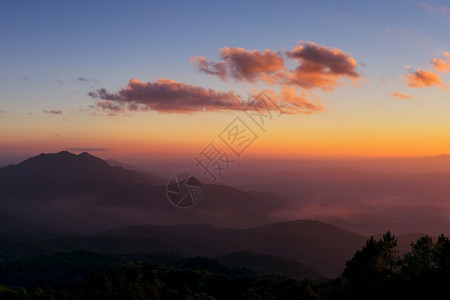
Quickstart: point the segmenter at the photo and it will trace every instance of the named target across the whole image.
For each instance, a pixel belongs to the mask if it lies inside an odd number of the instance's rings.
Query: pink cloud
[[[300,42],[297,46],[283,54],[266,49],[262,52],[255,50],[249,51],[242,48],[233,48],[225,47],[220,50],[220,56],[223,62],[215,62],[211,60],[207,60],[201,56],[194,57],[190,59],[199,71],[209,74],[217,75],[223,80],[230,78],[240,81],[246,81],[252,83],[259,80],[274,84],[297,86],[308,89],[319,88],[326,90],[330,90],[337,86],[339,79],[345,77],[356,80],[362,77],[356,71],[357,64],[355,59],[335,48],[331,49],[309,42]],[[295,61],[299,65],[293,70],[288,70],[285,66],[284,56]]]
[[[434,7],[429,3],[425,1],[421,1],[420,3],[419,1],[418,7],[423,9],[431,11],[432,10],[434,10]]]
[[[436,71],[439,72],[445,72],[450,71],[450,53],[448,52],[444,52],[443,54],[445,57],[445,59],[440,58],[436,58],[431,61],[431,64]]]
[[[401,99],[414,99],[414,97],[404,94],[398,92],[394,92],[392,95],[393,97]]]
[[[217,75],[223,80],[230,78],[240,81],[244,81],[253,82],[259,79],[270,81],[271,76],[284,69],[284,61],[280,54],[266,49],[262,53],[256,50],[248,51],[242,48],[233,48],[225,47],[220,50],[220,56],[223,61],[221,62],[215,62],[211,60],[207,60],[201,56],[194,57],[189,60],[192,61],[199,71],[209,74]]]
[[[412,73],[405,76],[408,80],[408,86],[411,87],[419,88],[423,87],[442,86],[442,81],[440,77],[438,75],[431,71],[429,71],[417,69]]]
[[[309,99],[306,94],[302,92],[299,96],[296,91],[293,87],[287,86],[283,86],[279,94],[277,94],[272,90],[264,90],[264,93],[272,99],[277,105],[284,114],[311,114],[317,112],[323,111],[323,107],[320,103],[320,99],[318,98],[313,101]]]
[[[335,48],[331,49],[309,42],[301,42],[291,50],[286,52],[287,56],[293,59],[299,63],[296,69],[289,73],[289,83],[308,89],[315,88],[320,88],[326,90],[333,89],[337,84],[338,79],[342,77],[347,77],[353,79],[357,79],[361,77],[356,71],[357,63],[355,59],[344,53],[340,50]]]
[[[443,12],[447,14],[450,14],[450,8],[446,7],[442,7],[441,10]]]
[[[95,92],[88,93],[93,98],[102,100],[96,103],[96,107],[112,116],[123,114],[129,111],[146,111],[153,110],[168,113],[191,113],[201,111],[252,110],[262,108],[250,104],[256,98],[258,93],[253,94],[248,101],[243,101],[240,96],[231,91],[224,93],[167,79],[160,79],[153,82],[145,82],[134,79],[130,79],[128,86],[115,93],[109,93],[104,89],[100,89]],[[317,99],[313,101],[309,100],[304,92],[298,95],[293,87],[283,86],[280,93],[278,94],[271,90],[263,90],[266,94],[284,113],[291,114],[310,114],[322,110],[322,106]]]
[[[264,75],[269,76],[284,69],[284,60],[279,54],[268,49],[265,49],[263,53],[256,50],[248,51],[242,48],[233,48],[225,47],[220,50],[220,57],[228,63],[228,67],[232,77],[238,80],[244,80],[252,82],[259,78],[265,79]]]
[[[198,69],[200,71],[208,74],[215,75],[219,76],[222,80],[226,80],[227,74],[227,63],[225,62],[221,62],[217,63],[211,60],[207,60],[202,56],[196,56],[198,57],[194,57],[190,58],[190,60]]]
[[[95,92],[88,93],[93,98],[99,98],[105,100],[97,103],[97,106],[102,109],[113,112],[121,112],[127,110],[133,111],[138,110],[153,110],[162,112],[177,113],[191,113],[197,111],[243,110],[246,104],[242,102],[240,97],[231,91],[225,93],[197,86],[185,84],[168,79],[159,79],[153,82],[145,82],[135,79],[131,79],[126,87],[115,93],[109,93],[104,89],[100,89]]]

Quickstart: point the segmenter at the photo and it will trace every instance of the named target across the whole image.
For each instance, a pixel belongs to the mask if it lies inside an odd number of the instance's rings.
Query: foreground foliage
[[[21,261],[0,266],[0,283],[8,285],[0,287],[0,299],[208,299],[417,299],[450,298],[450,240],[442,235],[434,242],[430,236],[424,236],[411,245],[410,251],[401,256],[397,249],[397,239],[388,231],[380,240],[372,238],[346,263],[346,267],[340,277],[331,280],[315,279],[301,280],[288,277],[281,274],[263,274],[244,268],[233,267],[218,260],[201,257],[180,259],[175,256],[164,254],[128,257],[82,252],[39,258],[31,270],[31,261]],[[95,265],[95,273],[88,270]],[[148,262],[162,261],[160,265]],[[52,260],[55,265],[47,269]],[[81,257],[84,263],[78,262]],[[29,274],[21,277],[20,274]]]
[[[341,276],[329,283],[327,298],[338,299],[429,299],[439,298],[450,299],[450,240],[443,235],[439,236],[435,244],[430,236],[425,236],[410,245],[410,251],[401,257],[397,249],[397,239],[388,231],[381,240],[376,240],[372,237],[361,250],[357,251],[352,259],[347,262],[346,268]]]
[[[315,299],[316,297],[308,281],[300,281],[282,276],[263,276],[246,269],[234,269],[220,264],[217,260],[200,257],[184,260],[177,264],[159,266],[147,264],[131,263],[107,275],[90,273],[84,279],[61,287],[56,286],[52,287],[25,289],[8,289],[4,287],[0,288],[0,298],[5,299],[175,299],[293,299],[302,296],[306,299]]]

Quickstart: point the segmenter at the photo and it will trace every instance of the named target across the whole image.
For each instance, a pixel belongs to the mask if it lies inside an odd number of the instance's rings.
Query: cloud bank
[[[222,61],[218,62],[208,60],[202,56],[193,57],[190,59],[198,70],[205,73],[219,76],[223,81],[231,78],[237,81],[244,81],[252,83],[258,80],[260,80],[273,84],[296,86],[307,89],[319,88],[325,90],[330,90],[338,85],[338,79],[346,77],[355,80],[362,76],[356,71],[357,61],[340,50],[335,48],[330,49],[311,42],[302,42],[290,50],[279,53],[266,49],[262,52],[255,50],[249,51],[242,48],[233,48],[225,47],[221,49],[219,55]],[[285,65],[285,58],[293,60],[297,65],[295,69],[290,70]]]
[[[200,111],[254,110],[261,109],[265,109],[268,107],[261,105],[250,105],[254,99],[256,99],[259,93],[253,93],[250,97],[248,101],[243,101],[241,97],[232,91],[225,93],[186,84],[167,79],[160,79],[153,82],[145,82],[135,79],[131,79],[127,87],[123,88],[117,93],[110,93],[104,89],[99,89],[95,92],[90,92],[89,95],[95,99],[102,99],[95,105],[100,109],[108,113],[108,115],[113,116],[130,111],[147,111],[151,110],[168,113],[185,113],[189,114]],[[323,110],[319,100],[312,101],[308,99],[305,93],[297,94],[294,88],[287,86],[283,86],[279,94],[272,90],[262,90],[284,114],[309,114]]]
[[[219,77],[222,81],[231,80],[255,84],[259,82],[263,82],[279,86],[279,93],[269,89],[263,90],[286,114],[309,114],[324,110],[317,97],[311,100],[309,96],[303,92],[298,93],[298,89],[310,90],[315,89],[330,91],[340,84],[339,79],[346,78],[355,81],[363,77],[356,71],[357,61],[339,49],[321,46],[314,43],[301,41],[291,50],[278,52],[267,49],[262,51],[225,47],[219,50],[220,61],[210,60],[202,56],[196,56],[189,59],[198,71]],[[131,111],[146,111],[150,110],[167,113],[185,113],[189,114],[200,111],[226,111],[235,110],[258,109],[258,107],[249,108],[248,106],[259,92],[253,93],[248,101],[244,101],[242,97],[233,91],[223,92],[183,83],[168,79],[158,79],[152,82],[146,82],[135,79],[130,79],[127,86],[114,93],[102,88],[87,94],[91,97],[98,100],[96,107],[112,116]],[[291,68],[286,67],[290,64]]]
[[[122,89],[116,93],[110,93],[104,89],[99,89],[95,92],[89,92],[90,97],[105,100],[97,103],[98,107],[105,110],[115,112],[120,112],[126,110],[134,111],[139,110],[153,110],[170,113],[190,113],[198,111],[243,110],[247,104],[242,101],[240,96],[231,91],[225,93],[197,86],[185,84],[168,79],[159,79],[153,82],[145,82],[135,79],[130,79],[127,87]]]

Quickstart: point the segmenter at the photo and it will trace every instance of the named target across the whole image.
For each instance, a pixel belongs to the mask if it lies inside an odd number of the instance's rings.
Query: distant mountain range
[[[162,226],[150,225],[134,226],[109,230],[102,234],[103,236],[120,237],[151,238],[165,243],[174,245],[178,249],[182,249],[183,253],[188,256],[199,254],[209,256],[220,255],[235,251],[246,251],[283,257],[301,262],[326,275],[335,276],[343,270],[346,261],[354,254],[355,250],[363,246],[367,237],[322,222],[306,220],[277,223],[248,229],[238,229],[220,228],[205,224],[196,225],[182,224],[171,226]]]
[[[175,257],[205,256],[215,258],[234,267],[242,267],[251,269],[261,273],[268,269],[275,273],[278,266],[295,277],[310,276],[316,277],[319,273],[331,277],[338,275],[343,270],[345,263],[357,250],[361,248],[369,237],[345,230],[330,224],[309,220],[302,220],[278,223],[246,229],[221,228],[206,224],[181,224],[168,226],[158,225],[142,225],[112,229],[98,235],[89,235],[71,234],[43,229],[42,227],[11,218],[8,226],[15,230],[8,232],[4,226],[0,232],[0,262],[75,251],[85,251],[99,253],[140,255],[152,253],[176,253]],[[421,235],[413,234],[399,237],[399,251],[405,252],[412,241],[416,241]]]
[[[196,207],[188,211],[174,208],[166,198],[166,186],[167,180],[144,172],[128,170],[118,166],[112,166],[108,163],[87,153],[77,155],[65,151],[55,154],[42,154],[28,159],[17,165],[11,165],[0,169],[0,212],[1,212],[53,228],[64,230],[84,232],[97,232],[112,227],[144,223],[173,224],[184,222],[199,223],[204,222],[221,226],[246,227],[269,223],[269,214],[283,204],[280,198],[269,194],[244,192],[230,187],[215,185],[204,185],[203,198]]]
[[[335,276],[342,272],[346,261],[363,246],[368,237],[324,222],[305,220],[273,223],[273,214],[289,207],[286,201],[272,193],[265,192],[245,191],[221,185],[204,185],[204,197],[197,206],[188,210],[177,209],[168,202],[165,192],[167,180],[144,172],[112,165],[87,153],[77,155],[64,151],[56,154],[42,154],[18,164],[0,168],[0,261],[29,258],[61,252],[85,251],[118,255],[127,254],[139,255],[158,252],[173,253],[180,257],[208,256],[235,267],[252,268],[261,273],[268,269],[275,273],[278,266],[282,266],[283,271],[299,277],[309,274],[315,275]],[[327,185],[331,191],[345,191],[347,187],[360,187],[364,191],[371,180],[385,180],[379,175],[365,175],[346,169],[321,170],[298,181],[290,174],[277,178],[260,175],[261,185],[279,184],[283,188],[281,178],[291,179],[287,186],[303,186],[305,194]],[[422,235],[410,234],[399,237],[400,250],[405,251],[410,242]],[[382,187],[403,190],[406,184],[392,174],[393,183]],[[424,175],[408,175],[411,181],[417,184],[428,177]],[[443,178],[436,174],[435,181],[426,181],[428,186],[444,184]],[[157,225],[138,225],[134,224],[161,224]]]
[[[303,170],[295,172],[257,173],[243,173],[226,175],[221,179],[221,183],[243,190],[253,190],[277,194],[288,202],[286,209],[272,213],[274,219],[282,220],[311,218],[334,224],[344,228],[366,234],[375,234],[384,232],[388,229],[400,234],[405,234],[413,232],[425,232],[436,236],[443,233],[450,234],[450,220],[448,216],[450,212],[449,200],[450,188],[450,172],[435,172],[411,174],[396,173],[396,169],[386,173],[369,173],[355,170],[344,167],[328,167],[308,172]]]
[[[238,251],[215,257],[222,263],[235,268],[245,268],[265,275],[278,274],[298,279],[311,278],[323,278],[323,276],[311,268],[297,261],[286,259],[280,256],[257,254],[257,253],[242,251]]]
[[[214,258],[195,257],[185,258],[175,254],[161,252],[141,254],[105,254],[83,251],[74,251],[67,253],[58,253],[25,259],[20,259],[13,262],[0,263],[0,284],[17,287],[35,287],[58,286],[66,285],[78,281],[92,273],[107,275],[121,267],[125,267],[133,263],[142,264],[168,265],[183,270],[194,270],[205,269],[215,273],[222,270],[229,275],[238,271],[241,276],[245,275],[272,276],[280,275],[300,280],[307,278],[312,280],[323,279],[323,276],[297,262],[279,257],[246,252],[236,252]]]
[[[7,238],[25,240],[34,240],[38,241],[56,237],[61,236],[66,233],[61,231],[42,226],[25,221],[18,218],[3,214],[0,214],[0,238]]]
[[[264,255],[284,257],[284,264],[289,260],[300,262],[292,265],[292,272],[296,272],[300,269],[306,274],[317,274],[316,271],[327,276],[335,276],[343,270],[345,262],[353,255],[356,250],[363,246],[367,237],[331,225],[316,221],[301,220],[297,221],[279,223],[246,229],[236,229],[216,227],[206,224],[182,224],[169,226],[155,225],[143,225],[112,229],[100,234],[94,235],[66,234],[60,233],[58,237],[48,238],[41,234],[39,241],[37,236],[32,239],[24,238],[37,231],[31,226],[25,228],[14,237],[9,233],[5,236],[0,236],[0,262],[61,252],[82,251],[117,254],[130,253],[151,253],[155,252],[176,253],[185,257],[199,256],[216,257],[220,260],[233,265],[237,264],[243,267],[250,267],[252,259],[257,266],[261,264],[259,256],[251,255],[251,259],[246,257],[246,252],[258,253]],[[271,258],[274,269],[278,259]],[[241,254],[226,255],[237,251]]]

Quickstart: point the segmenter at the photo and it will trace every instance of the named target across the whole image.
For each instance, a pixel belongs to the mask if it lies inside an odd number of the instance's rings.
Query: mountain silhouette
[[[42,226],[25,221],[18,218],[3,214],[0,214],[0,237],[3,238],[19,239],[24,240],[45,240],[50,238],[54,238],[65,234],[64,232]]]
[[[235,229],[215,227],[207,224],[194,225],[188,224],[182,224],[171,226],[142,225],[108,230],[103,235],[119,237],[151,238],[169,244],[175,245],[184,251],[183,254],[188,256],[197,255],[221,255],[236,251],[248,251],[262,254],[279,256],[298,261],[327,276],[335,276],[342,272],[346,261],[354,254],[355,250],[363,246],[367,237],[326,223],[310,220],[293,221],[277,223],[245,229]]]
[[[10,261],[22,258],[28,258],[55,253],[65,253],[73,251],[86,251],[99,253],[122,254],[137,254],[161,252],[168,253],[176,253],[180,256],[185,257],[204,256],[218,259],[235,267],[243,267],[264,273],[277,273],[290,272],[299,277],[310,275],[316,277],[318,273],[331,277],[340,274],[344,268],[346,261],[351,258],[355,251],[363,246],[367,237],[340,228],[333,225],[311,220],[300,220],[288,222],[277,223],[245,229],[217,227],[207,224],[182,224],[166,226],[160,225],[141,225],[112,229],[100,234],[92,235],[70,234],[43,240],[31,240],[0,237],[0,261]],[[288,269],[288,260],[299,262]],[[286,261],[276,258],[270,256],[282,257]],[[277,264],[284,270],[277,270]]]
[[[216,257],[216,259],[225,264],[235,268],[245,268],[263,274],[278,274],[301,280],[305,278],[323,278],[323,276],[312,269],[296,261],[283,258],[278,256],[270,255],[264,255],[251,252],[242,251],[238,251]]]
[[[269,223],[269,214],[282,205],[282,199],[270,194],[244,192],[227,186],[203,184],[203,197],[197,206],[187,211],[173,207],[169,202],[166,195],[167,180],[141,171],[129,170],[119,166],[112,166],[105,161],[85,152],[78,155],[65,151],[52,154],[42,154],[28,159],[16,165],[11,165],[0,169],[0,212],[12,216],[48,227],[66,231],[89,232],[98,232],[113,227],[141,224],[174,224],[183,222],[194,223],[211,223],[219,226],[248,227]]]

